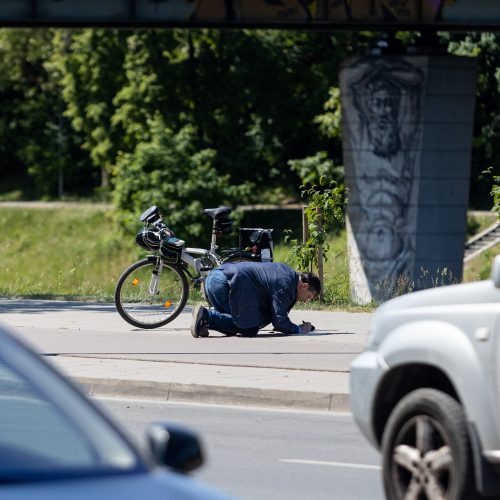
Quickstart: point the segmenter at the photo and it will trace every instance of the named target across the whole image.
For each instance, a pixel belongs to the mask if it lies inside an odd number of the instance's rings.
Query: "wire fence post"
[[[307,205],[303,205],[302,208],[302,230],[303,228],[302,243],[305,248],[305,246],[309,238],[309,231],[307,215],[306,213]],[[312,272],[312,262],[310,262],[309,265],[309,271]]]
[[[304,205],[302,207],[302,230],[303,228],[302,234],[303,232],[302,240],[302,244],[305,245],[309,237],[308,230],[308,225],[307,216],[305,210],[308,206]]]
[[[324,299],[324,288],[323,284],[324,280],[323,261],[324,259],[323,248],[323,244],[319,244],[317,248],[317,260],[318,274],[321,286],[321,290],[319,295],[319,299],[322,303]],[[318,218],[318,231],[321,235],[322,230],[323,220],[321,208],[317,206],[316,211]]]

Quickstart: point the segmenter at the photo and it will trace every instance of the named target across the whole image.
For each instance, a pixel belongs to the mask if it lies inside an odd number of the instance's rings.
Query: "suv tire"
[[[456,500],[476,498],[473,475],[473,467],[464,412],[460,404],[449,395],[438,390],[425,388],[416,390],[406,395],[394,408],[389,418],[382,437],[383,476],[385,492],[388,500],[399,500],[405,498],[419,498]]]

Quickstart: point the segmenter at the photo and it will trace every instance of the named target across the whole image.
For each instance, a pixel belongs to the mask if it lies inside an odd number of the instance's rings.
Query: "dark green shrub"
[[[187,240],[191,246],[197,244],[207,244],[209,220],[201,214],[203,208],[211,208],[224,205],[231,206],[243,203],[250,192],[251,184],[231,185],[230,175],[219,175],[214,166],[216,151],[209,149],[197,149],[197,130],[188,124],[177,133],[164,127],[162,121],[158,119],[152,125],[152,136],[149,142],[139,143],[133,153],[120,155],[114,173],[114,202],[116,206],[119,222],[128,230],[136,230],[138,223],[138,215],[149,206],[156,205],[160,207],[167,223],[181,239]]]

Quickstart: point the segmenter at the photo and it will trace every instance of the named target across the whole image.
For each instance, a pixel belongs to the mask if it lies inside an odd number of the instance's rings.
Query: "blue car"
[[[221,499],[227,496],[189,477],[186,473],[201,465],[203,460],[201,446],[195,434],[184,428],[157,423],[150,426],[147,435],[149,454],[142,453],[129,440],[81,391],[0,325],[0,499],[5,500],[48,500],[153,499]]]

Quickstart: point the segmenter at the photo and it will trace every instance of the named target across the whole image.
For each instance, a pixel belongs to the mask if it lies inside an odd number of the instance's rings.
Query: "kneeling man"
[[[193,311],[193,320],[191,328],[192,337],[208,337],[210,328],[230,336],[238,334],[248,337],[256,336],[259,330],[271,322],[274,329],[286,334],[309,333],[313,328],[309,322],[303,322],[300,326],[291,322],[287,314],[297,301],[308,301],[318,296],[321,289],[320,279],[314,274],[308,272],[298,273],[285,264],[272,262],[267,263],[241,262],[223,264],[209,273],[205,283],[206,296],[214,309],[207,309],[198,304]]]

